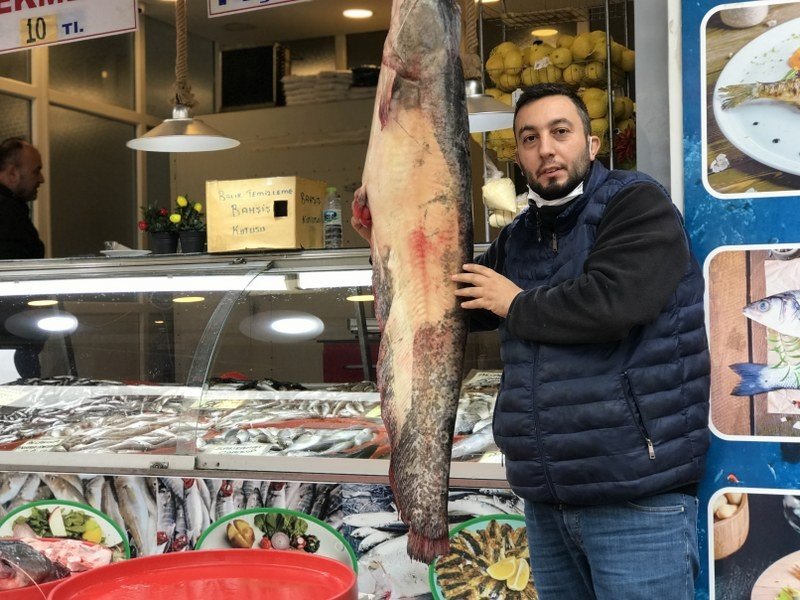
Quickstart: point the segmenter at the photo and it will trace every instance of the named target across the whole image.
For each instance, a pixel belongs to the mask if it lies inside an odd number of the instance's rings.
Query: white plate
[[[306,521],[307,525],[307,534],[314,534],[319,539],[319,548],[316,554],[330,558],[351,566],[357,570],[357,560],[354,552],[343,536],[329,525],[306,514],[285,509],[269,508],[257,508],[237,511],[217,520],[208,527],[198,540],[195,546],[195,550],[206,549],[228,549],[232,547],[228,540],[226,532],[227,524],[236,519],[244,520],[253,528],[254,538],[253,548],[259,548],[259,544],[264,534],[255,524],[255,517],[259,514],[276,513],[298,517]],[[304,551],[294,549],[289,551],[300,552]],[[264,550],[267,552],[280,550]]]
[[[143,256],[151,254],[151,250],[127,249],[119,249],[115,250],[101,250],[100,252],[106,256],[111,257],[132,257]]]
[[[800,175],[800,148],[796,142],[800,137],[800,109],[787,103],[770,100],[755,100],[723,111],[721,105],[719,89],[732,84],[779,81],[790,71],[787,60],[800,45],[800,17],[770,29],[750,42],[732,57],[719,76],[713,96],[714,116],[724,136],[740,151],[761,163],[791,174]],[[781,140],[774,144],[775,139]]]
[[[49,514],[56,508],[61,508],[62,514],[76,511],[84,513],[95,520],[99,525],[104,537],[103,546],[112,547],[124,542],[126,558],[130,556],[127,540],[123,538],[122,529],[122,524],[117,524],[106,514],[87,505],[69,501],[59,500],[43,500],[25,504],[10,512],[0,520],[0,536],[11,536],[16,519],[28,517],[34,507],[45,511]]]

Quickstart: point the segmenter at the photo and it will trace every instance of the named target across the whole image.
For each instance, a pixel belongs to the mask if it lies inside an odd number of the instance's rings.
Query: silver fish
[[[131,533],[138,552],[137,556],[146,556],[156,553],[156,531],[157,517],[155,505],[141,477],[117,476],[113,480],[119,502],[119,508],[127,528]]]
[[[748,318],[784,335],[796,337],[800,337],[800,290],[789,290],[768,296],[745,306],[743,312]]]
[[[45,484],[50,488],[53,493],[54,497],[60,500],[68,500],[85,504],[87,501],[83,493],[78,491],[68,480],[58,475],[49,474],[45,474],[41,476]]]

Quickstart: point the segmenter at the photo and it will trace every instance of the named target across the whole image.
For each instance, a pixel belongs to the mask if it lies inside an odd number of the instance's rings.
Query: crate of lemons
[[[602,143],[600,153],[605,155],[609,150],[609,130],[611,121],[607,94],[605,89],[607,85],[608,42],[605,31],[591,31],[576,36],[560,35],[555,44],[539,43],[526,47],[520,47],[512,42],[504,42],[493,48],[486,63],[486,73],[496,87],[487,88],[485,92],[508,105],[512,105],[512,93],[515,89],[540,83],[566,83],[575,87],[587,106],[591,120],[592,133],[600,138]],[[635,64],[635,52],[612,40],[610,46],[612,73],[612,86],[624,84],[626,73],[633,71]],[[490,132],[487,136],[487,146],[494,151],[500,161],[514,161],[515,143],[512,128]],[[634,103],[630,98],[620,93],[614,93],[612,106],[614,126],[621,132],[634,127]],[[477,143],[481,142],[478,136],[473,136]]]

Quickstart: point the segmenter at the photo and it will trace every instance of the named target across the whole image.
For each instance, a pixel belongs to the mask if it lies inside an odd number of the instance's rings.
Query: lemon
[[[517,568],[518,559],[514,557],[507,557],[489,566],[487,572],[493,579],[500,580],[506,580],[513,576]]]
[[[521,591],[525,589],[530,580],[530,568],[528,562],[521,559],[517,561],[515,570],[512,576],[506,580],[506,586],[513,591]]]
[[[90,518],[85,523],[85,529],[82,535],[82,539],[88,542],[101,543],[103,539],[103,533],[101,528],[97,522],[94,519]]]

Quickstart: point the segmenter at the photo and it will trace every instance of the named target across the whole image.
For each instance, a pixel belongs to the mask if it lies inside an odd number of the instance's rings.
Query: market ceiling
[[[277,41],[287,41],[315,38],[343,34],[388,30],[391,4],[388,0],[311,0],[288,5],[243,12],[227,16],[208,18],[207,0],[187,0],[187,21],[190,34],[197,35],[219,43],[223,48],[248,47],[271,44]],[[141,0],[145,15],[174,25],[174,2],[169,0]],[[348,8],[362,8],[371,10],[374,14],[370,19],[346,19],[342,13]]]

